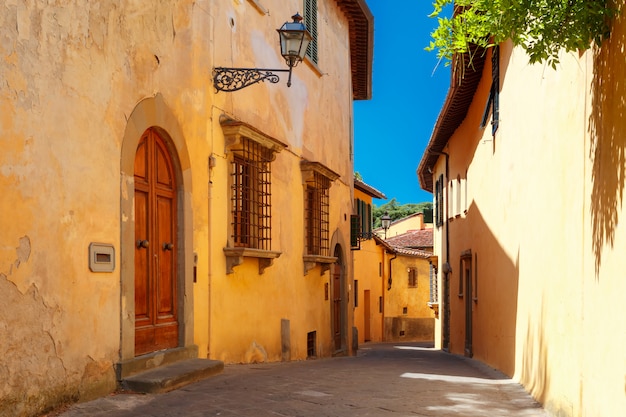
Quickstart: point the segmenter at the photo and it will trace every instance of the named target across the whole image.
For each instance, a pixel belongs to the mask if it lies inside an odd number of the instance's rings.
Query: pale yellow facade
[[[353,212],[353,167],[352,100],[370,98],[372,44],[361,45],[370,55],[364,59],[354,54],[354,39],[370,39],[373,19],[364,1],[317,0],[318,63],[307,60],[294,68],[291,88],[286,87],[286,72],[277,85],[265,81],[236,92],[216,92],[212,79],[213,67],[287,68],[280,54],[276,29],[304,6],[302,0],[63,2],[50,5],[32,1],[6,3],[0,7],[0,135],[0,290],[3,300],[0,319],[0,415],[34,415],[63,402],[88,399],[111,392],[131,368],[156,366],[174,350],[176,355],[215,359],[230,363],[294,360],[352,353],[353,258],[350,249],[350,216]],[[175,347],[144,359],[135,352],[135,255],[142,247],[136,242],[136,152],[143,134],[151,129],[162,138],[170,158],[175,186],[173,224],[176,234],[173,244],[178,333]],[[271,166],[271,251],[237,251],[233,244],[233,154],[241,134],[273,147]],[[311,168],[330,179],[328,191],[328,253],[324,256],[306,256],[305,192]],[[93,259],[89,247],[110,252]],[[241,123],[235,131],[227,130],[232,121]]]
[[[390,272],[391,280],[387,280],[385,289],[384,322],[384,341],[433,341],[434,335],[435,313],[429,306],[430,270],[429,255],[425,252],[398,248],[394,248],[396,253],[387,256],[387,261]]]
[[[416,213],[406,217],[392,222],[389,228],[386,233],[386,235],[388,238],[400,235],[408,232],[412,230],[417,230],[430,229],[433,227],[432,223],[424,223],[424,213]]]
[[[440,153],[434,160],[426,153],[418,170],[423,187],[434,192],[437,205],[438,181],[442,179],[442,222],[435,226],[435,254],[438,258],[440,315],[436,323],[436,345],[457,354],[470,355],[515,377],[549,412],[559,416],[621,416],[626,408],[626,304],[619,300],[626,291],[626,280],[622,279],[626,234],[621,220],[626,214],[623,201],[626,137],[626,125],[623,118],[626,93],[623,45],[626,41],[626,17],[623,13],[615,21],[610,39],[598,49],[592,48],[579,54],[562,53],[556,71],[540,64],[530,65],[524,52],[508,43],[500,45],[499,115],[497,132],[492,137],[493,112],[484,128],[480,128],[491,88],[491,50],[486,56],[484,70],[467,111],[455,116],[449,105],[455,98],[451,89],[428,149]],[[436,136],[449,120],[446,116],[461,120],[449,137]]]

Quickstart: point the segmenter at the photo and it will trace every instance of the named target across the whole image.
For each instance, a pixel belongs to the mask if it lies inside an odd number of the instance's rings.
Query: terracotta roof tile
[[[409,231],[403,234],[391,237],[386,240],[387,243],[393,247],[417,249],[426,248],[433,248],[433,229],[425,229],[423,230],[419,230]]]

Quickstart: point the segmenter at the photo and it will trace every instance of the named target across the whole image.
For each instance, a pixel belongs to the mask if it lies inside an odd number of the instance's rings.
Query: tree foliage
[[[382,227],[380,218],[387,212],[393,221],[403,218],[415,213],[420,213],[424,211],[424,209],[432,209],[432,204],[431,202],[399,204],[395,198],[392,199],[378,207],[374,207],[372,211],[372,215],[374,223],[374,228]]]
[[[438,26],[432,34],[432,40],[427,50],[437,50],[437,56],[450,62],[454,54],[468,53],[471,43],[486,49],[510,38],[515,45],[525,49],[531,63],[544,62],[555,68],[559,61],[559,50],[574,51],[587,49],[592,41],[599,44],[610,35],[610,20],[617,12],[613,0],[434,0],[432,16],[438,19]],[[443,16],[450,6],[455,7],[451,17]]]

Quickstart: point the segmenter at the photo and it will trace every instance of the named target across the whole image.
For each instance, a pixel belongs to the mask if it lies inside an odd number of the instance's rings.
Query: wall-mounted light
[[[387,231],[390,227],[392,220],[387,211],[386,211],[384,215],[382,216],[381,217],[381,224],[385,234],[385,240]]]
[[[302,17],[297,13],[292,16],[293,22],[285,22],[280,29],[277,29],[281,50],[281,54],[287,63],[288,69],[237,68],[216,67],[213,71],[213,77],[214,85],[217,91],[221,91],[230,92],[239,90],[256,83],[267,80],[272,83],[277,83],[279,78],[276,72],[289,72],[287,86],[291,87],[291,75],[293,67],[303,60],[308,46],[312,39],[311,35],[302,22]]]

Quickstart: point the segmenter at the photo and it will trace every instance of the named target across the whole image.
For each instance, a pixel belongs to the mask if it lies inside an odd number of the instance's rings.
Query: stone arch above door
[[[191,234],[184,232],[192,229],[191,197],[192,193],[191,172],[191,162],[185,139],[180,125],[160,94],[140,101],[133,110],[127,122],[122,144],[121,157],[121,223],[120,227],[121,233],[120,249],[121,267],[120,271],[121,279],[121,332],[120,359],[121,363],[131,360],[135,357],[134,344],[135,331],[134,318],[134,251],[135,247],[134,236],[134,167],[136,150],[143,133],[150,128],[155,129],[166,140],[173,158],[176,171],[178,193],[177,197],[179,230],[181,235],[178,240],[181,246],[178,254],[179,258],[177,267],[181,282],[179,295],[180,317],[180,347],[189,347],[193,346],[193,247]]]

